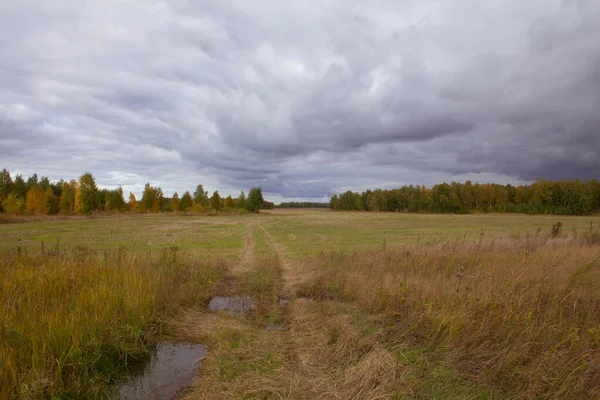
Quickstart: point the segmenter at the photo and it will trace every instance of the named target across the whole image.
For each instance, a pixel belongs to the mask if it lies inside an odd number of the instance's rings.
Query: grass
[[[457,239],[476,240],[483,234],[485,239],[492,239],[500,237],[534,235],[541,229],[545,235],[557,221],[563,221],[563,233],[572,235],[573,231],[587,231],[591,220],[595,227],[600,226],[600,216],[574,217],[539,215],[490,214],[455,215],[445,214],[414,214],[392,213],[301,211],[275,210],[270,212],[270,218],[264,221],[274,239],[285,248],[289,258],[302,259],[319,252],[332,250],[357,251],[385,247],[399,249],[409,245],[428,246]]]
[[[152,344],[166,335],[209,345],[210,350],[195,386],[183,395],[188,399],[519,399],[562,398],[594,399],[600,397],[600,218],[508,215],[412,215],[389,213],[349,213],[276,210],[258,215],[196,216],[146,216],[88,219],[42,220],[0,225],[0,398],[110,398],[110,384],[120,377],[128,363],[145,358]],[[257,311],[245,316],[207,311],[206,300],[215,294],[250,295],[257,301]],[[564,226],[559,238],[550,238],[551,226],[561,220]],[[264,330],[271,324],[283,324],[287,330]],[[293,300],[283,307],[277,301],[282,295]]]
[[[592,245],[569,239],[527,241],[510,239],[476,243],[455,243],[416,249],[371,251],[351,253],[335,252],[316,255],[312,261],[311,277],[300,290],[301,294],[319,298],[351,300],[371,313],[386,316],[390,323],[385,330],[386,342],[393,346],[408,343],[435,353],[442,352],[451,365],[474,382],[510,394],[530,398],[597,398],[600,394],[598,362],[600,310],[597,289],[600,285],[600,250],[596,243]],[[440,371],[442,377],[449,375]]]
[[[249,216],[220,216],[212,217],[161,215],[149,215],[145,216],[129,216],[66,220],[62,219],[39,221],[17,224],[0,224],[0,251],[18,246],[39,246],[42,242],[47,245],[53,245],[57,242],[64,248],[83,246],[98,250],[115,250],[123,246],[137,252],[158,252],[164,247],[175,246],[188,250],[195,254],[226,256],[234,259],[243,247],[243,239],[246,232],[246,221]]]
[[[176,248],[166,248],[154,257],[132,254],[126,250],[99,252],[79,245],[67,253],[57,249],[21,249],[2,253],[0,259],[0,398],[95,398],[108,396],[108,384],[115,381],[129,364],[145,357],[160,335],[161,326],[160,322],[183,306],[203,303],[208,299],[228,267],[223,261],[195,258]]]

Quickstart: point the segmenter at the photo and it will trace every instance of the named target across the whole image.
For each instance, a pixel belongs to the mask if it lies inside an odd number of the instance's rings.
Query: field
[[[210,350],[193,387],[179,394],[186,399],[445,399],[560,398],[597,399],[600,394],[600,216],[446,215],[275,210],[255,215],[163,215],[57,219],[0,225],[0,398],[114,398],[114,386],[132,365],[142,362],[159,340],[176,339],[206,344]],[[242,315],[208,310],[208,300],[215,295],[250,295],[258,305],[250,312]],[[552,225],[561,220],[563,232],[551,238]]]

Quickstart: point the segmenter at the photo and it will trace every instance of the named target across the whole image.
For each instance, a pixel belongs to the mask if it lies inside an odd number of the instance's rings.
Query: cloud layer
[[[600,3],[593,0],[494,0],[356,1],[338,0],[318,1],[153,1],[129,0],[94,2],[7,0],[0,5],[0,153],[2,167],[26,173],[39,172],[53,179],[73,177],[91,170],[101,184],[138,192],[146,180],[163,187],[165,193],[193,189],[197,183],[228,193],[259,185],[274,198],[321,198],[334,191],[471,179],[481,181],[516,182],[547,178],[600,179]]]

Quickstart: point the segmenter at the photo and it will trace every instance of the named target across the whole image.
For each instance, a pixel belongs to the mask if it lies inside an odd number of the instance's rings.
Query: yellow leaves
[[[131,208],[132,213],[135,213],[137,210],[138,206],[138,202],[136,199],[135,195],[132,193],[130,193],[129,198],[129,204]]]
[[[48,213],[47,198],[46,194],[41,188],[37,187],[32,187],[27,194],[26,205],[26,209],[28,213],[33,214],[40,215]]]
[[[3,200],[2,205],[4,210],[7,214],[14,215],[18,215],[22,213],[25,207],[24,199],[20,197],[13,193],[11,193]]]
[[[81,191],[79,186],[78,184],[75,188],[75,199],[73,207],[73,211],[76,215],[77,214],[80,212],[81,204]]]

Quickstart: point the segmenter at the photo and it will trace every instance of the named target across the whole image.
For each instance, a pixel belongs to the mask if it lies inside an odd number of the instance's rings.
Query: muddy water
[[[159,344],[151,361],[142,372],[132,377],[119,387],[119,395],[122,400],[147,400],[170,399],[174,397],[179,390],[193,384],[194,379],[198,376],[202,358],[207,354],[206,348],[202,345],[183,342],[177,343],[165,343]]]
[[[235,296],[231,297],[215,296],[210,301],[208,306],[210,310],[217,311],[229,311],[229,312],[242,314],[246,312],[256,310],[256,301],[251,298],[247,296]]]

